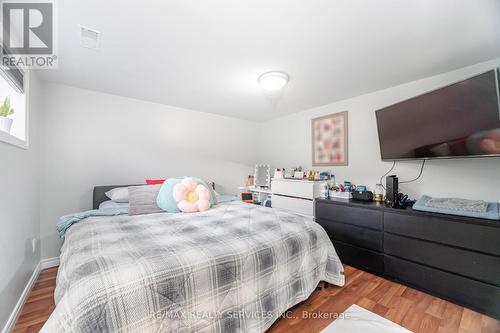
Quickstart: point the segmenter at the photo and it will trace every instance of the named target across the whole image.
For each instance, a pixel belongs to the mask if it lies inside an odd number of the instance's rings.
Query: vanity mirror
[[[255,164],[254,182],[254,186],[257,188],[269,188],[270,186],[270,167],[269,165],[261,164],[257,164],[256,166]]]

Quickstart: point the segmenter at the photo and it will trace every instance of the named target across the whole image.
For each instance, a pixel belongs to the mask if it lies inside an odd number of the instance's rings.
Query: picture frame
[[[311,121],[312,149],[312,166],[344,166],[348,165],[348,111],[344,111],[312,119]]]

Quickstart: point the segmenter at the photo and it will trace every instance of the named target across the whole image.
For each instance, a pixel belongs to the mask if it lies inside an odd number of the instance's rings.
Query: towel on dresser
[[[495,220],[500,220],[499,206],[497,202],[489,202],[452,198],[434,198],[424,195],[414,204],[413,209],[423,211],[446,214]]]
[[[472,200],[456,198],[431,198],[426,204],[427,207],[447,209],[455,210],[459,211],[478,212],[482,213],[486,212],[488,207],[488,203],[482,200]]]

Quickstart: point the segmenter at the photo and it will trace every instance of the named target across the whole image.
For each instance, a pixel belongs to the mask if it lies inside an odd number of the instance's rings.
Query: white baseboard
[[[2,333],[11,333],[14,328],[16,322],[21,312],[23,306],[30,293],[32,288],[36,281],[41,270],[41,262],[35,268],[29,280],[20,297],[11,314],[8,319],[6,324],[2,330]]]
[[[59,257],[50,258],[41,260],[35,268],[35,269],[20,297],[11,314],[5,326],[1,332],[4,333],[10,333],[14,328],[16,322],[21,312],[22,308],[28,297],[38,277],[41,270],[57,266],[59,265]]]
[[[52,257],[54,258],[49,258],[41,260],[40,265],[41,270],[57,266],[59,265],[60,261],[59,257]]]

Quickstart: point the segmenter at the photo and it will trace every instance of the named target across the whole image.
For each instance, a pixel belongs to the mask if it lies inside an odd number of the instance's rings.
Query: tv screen
[[[419,159],[461,157],[500,156],[500,115],[498,81],[498,73],[494,69],[485,73],[393,105],[376,111],[376,115],[382,160]]]

